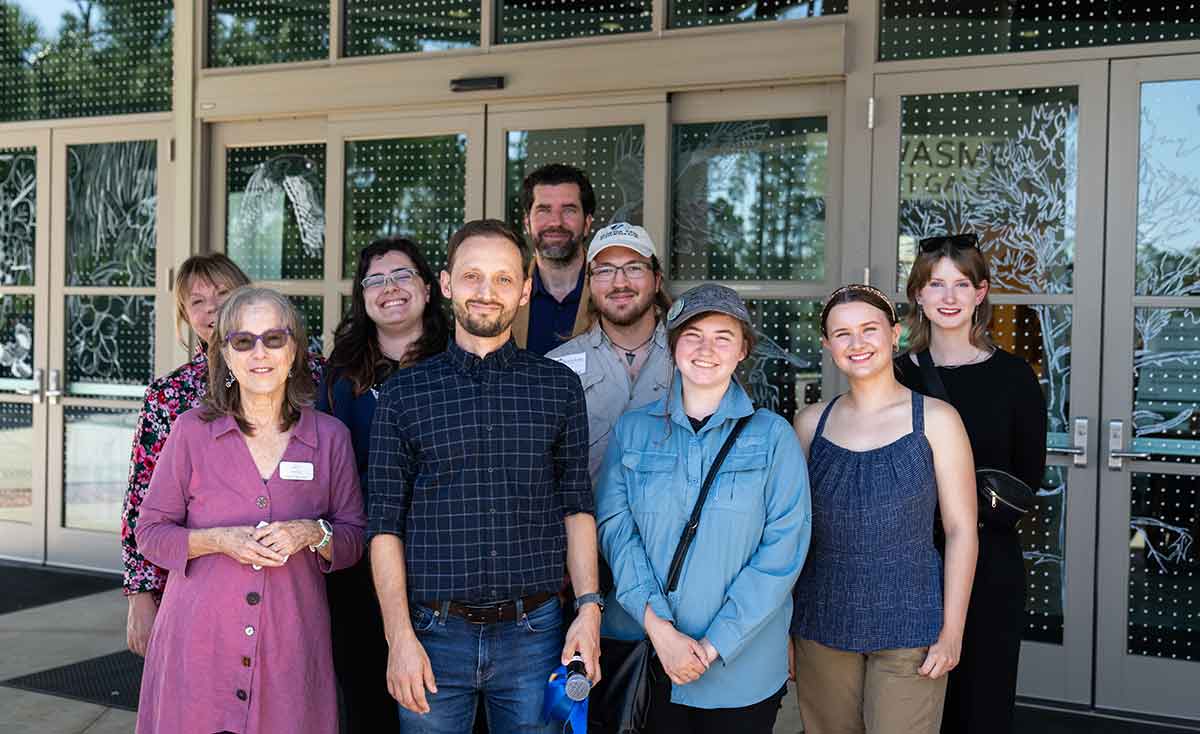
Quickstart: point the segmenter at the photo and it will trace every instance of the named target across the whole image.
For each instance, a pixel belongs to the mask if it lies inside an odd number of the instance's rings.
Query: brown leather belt
[[[516,599],[492,604],[471,604],[449,601],[449,614],[463,619],[472,624],[491,624],[502,622],[516,621],[518,605]],[[558,595],[553,592],[542,592],[523,597],[519,600],[523,613],[527,614]],[[445,602],[431,601],[421,601],[419,604],[439,613]]]

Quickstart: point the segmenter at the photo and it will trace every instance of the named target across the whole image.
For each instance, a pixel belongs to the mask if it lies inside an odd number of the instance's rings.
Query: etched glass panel
[[[1194,464],[1200,456],[1200,350],[1200,308],[1136,308],[1134,312],[1133,387],[1133,438],[1129,450],[1151,454],[1152,460]]]
[[[496,0],[499,17],[497,33],[499,43],[505,44],[573,38],[581,38],[650,31],[652,19],[652,0],[624,0],[620,2],[602,3],[583,0]]]
[[[746,303],[753,320],[758,339],[755,350],[739,368],[739,376],[757,407],[768,408],[791,420],[797,410],[805,405],[819,401],[821,396],[821,373],[820,314],[823,302],[813,300],[748,299]]]
[[[767,20],[788,20],[848,13],[848,0],[673,0],[669,5],[670,10],[669,27],[678,28],[731,24]]]
[[[328,59],[329,54],[330,24],[328,0],[289,0],[285,2],[266,2],[262,0],[208,0],[207,32],[208,36],[208,67],[229,67]]]
[[[0,285],[32,285],[34,281],[34,263],[37,221],[37,151],[33,148],[0,148]]]
[[[116,533],[120,528],[122,507],[128,484],[129,451],[130,439],[134,432],[139,411],[135,408],[123,409],[83,407],[66,407],[64,411],[63,489],[64,497],[62,522],[65,527]]]
[[[28,404],[0,402],[0,521],[32,523],[32,496],[34,441],[32,406]]]
[[[523,231],[523,213],[520,200],[521,186],[525,176],[544,164],[567,162],[580,168],[588,176],[596,195],[597,206],[593,223],[593,231],[613,222],[642,223],[644,203],[644,128],[640,125],[522,131],[510,131],[507,138],[506,207],[508,222],[517,232]]]
[[[11,392],[21,389],[31,389],[36,388],[32,380],[34,358],[34,295],[2,295],[0,299],[0,392]]]
[[[308,339],[306,347],[309,352],[319,354],[323,353],[323,301],[321,296],[305,296],[289,295],[288,298],[298,311],[305,324]]]
[[[343,277],[354,278],[359,250],[377,239],[392,236],[404,236],[419,244],[436,273],[444,265],[447,240],[465,221],[466,159],[468,141],[465,134],[384,140],[350,141],[345,144],[346,176],[345,180]]]
[[[154,373],[154,296],[83,296],[66,296],[66,335],[67,391],[69,395],[105,397],[141,398]]]
[[[1193,661],[1200,660],[1200,557],[1194,544],[1200,525],[1200,476],[1135,472],[1131,474],[1127,654]]]
[[[1066,571],[1064,562],[1066,541],[1066,496],[1067,466],[1050,466],[1036,495],[1035,507],[1022,522],[1018,530],[1023,554],[1026,576],[1025,622],[1022,635],[1025,640],[1059,645],[1063,644]]]
[[[68,146],[67,152],[68,167],[66,225],[67,263],[67,286],[153,286],[155,282],[155,252],[157,233],[157,143],[152,140]]]
[[[157,0],[85,1],[7,0],[0,7],[0,122],[68,118],[168,111],[172,107],[174,3]]]
[[[1200,38],[1200,5],[1187,3],[1113,2],[1109,0],[1078,0],[1056,4],[1039,0],[976,0],[972,2],[946,2],[942,0],[880,0],[879,56],[882,61],[957,56],[1170,41]]]
[[[820,281],[824,279],[826,194],[828,142],[825,117],[674,125],[672,172],[673,197],[670,277],[681,280],[793,280]]]
[[[990,260],[993,293],[1067,294],[1074,288],[1072,270],[1075,250],[1078,129],[1078,87],[1043,88],[903,96],[901,118],[898,266],[899,283],[905,283],[921,237],[973,231],[980,237],[980,248]]]
[[[1139,193],[1136,226],[1137,264],[1136,291],[1138,295],[1198,295],[1200,291],[1200,187],[1200,79],[1141,84],[1141,97],[1138,184]]]
[[[481,24],[481,1],[474,0],[345,0],[345,55],[350,57],[389,54],[440,51],[476,47],[480,44]]]
[[[226,150],[226,253],[254,280],[323,279],[325,236],[325,145],[320,143],[236,148]]]

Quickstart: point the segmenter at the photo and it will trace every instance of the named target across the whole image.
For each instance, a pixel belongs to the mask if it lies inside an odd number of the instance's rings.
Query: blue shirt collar
[[[736,379],[733,379],[714,414],[702,428],[699,433],[703,433],[731,419],[735,420],[745,416],[752,415],[755,411],[752,401]],[[682,396],[682,378],[677,367],[672,375],[670,396],[665,403],[659,402],[651,411],[653,415],[669,416],[673,422],[691,431],[692,427],[684,408]]]
[[[502,347],[482,358],[465,350],[455,342],[452,337],[446,350],[446,354],[451,363],[462,373],[469,375],[480,369],[505,369],[513,362],[519,351],[514,340],[510,338]]]
[[[586,265],[581,268],[575,288],[565,297],[561,303],[578,303],[581,299],[585,281],[586,269]],[[535,296],[542,296],[550,298],[558,302],[544,287],[540,275],[540,271],[535,261],[533,268],[533,282],[531,292],[531,298]]]

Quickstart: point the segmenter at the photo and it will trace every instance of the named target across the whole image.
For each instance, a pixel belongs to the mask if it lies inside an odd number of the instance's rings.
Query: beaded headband
[[[840,296],[852,292],[868,294],[880,300],[887,305],[887,309],[890,319],[890,323],[894,325],[899,322],[896,310],[890,298],[882,291],[872,286],[863,284],[848,284],[837,289],[827,298],[823,308],[821,318],[822,332],[829,312]]]

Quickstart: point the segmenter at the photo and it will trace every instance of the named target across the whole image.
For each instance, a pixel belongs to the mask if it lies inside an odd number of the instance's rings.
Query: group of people
[[[821,314],[822,342],[850,386],[846,393],[798,412],[793,424],[752,402],[734,374],[756,345],[753,317],[735,290],[709,283],[670,299],[655,245],[644,228],[618,222],[591,233],[596,200],[586,174],[555,163],[529,174],[521,191],[527,239],[495,219],[470,221],[449,238],[445,269],[436,275],[420,247],[403,237],[379,240],[359,252],[350,309],[338,326],[329,359],[306,353],[305,325],[286,296],[253,285],[225,255],[196,255],[181,266],[175,282],[178,321],[199,343],[193,359],[149,386],[136,434],[122,531],[130,648],[146,657],[138,719],[140,734],[412,732],[552,732],[563,725],[543,720],[543,694],[550,671],[578,656],[594,684],[607,673],[600,639],[648,640],[654,651],[645,732],[771,732],[790,678],[807,732],[1008,732],[1011,728],[1023,601],[1023,568],[1016,531],[982,527],[977,519],[974,467],[1003,469],[1038,487],[1044,467],[1045,404],[1031,367],[989,341],[988,264],[973,240],[947,236],[923,241],[909,283],[908,348],[900,353],[901,321],[887,295],[867,285],[847,285],[832,293]],[[930,353],[951,401],[930,398],[916,357]],[[680,537],[698,510],[694,539],[680,562]]]

